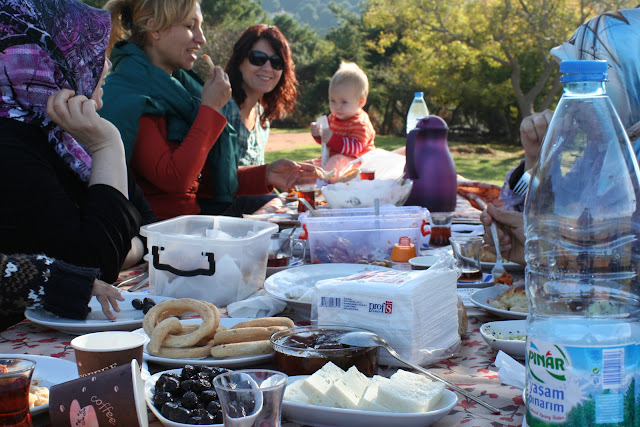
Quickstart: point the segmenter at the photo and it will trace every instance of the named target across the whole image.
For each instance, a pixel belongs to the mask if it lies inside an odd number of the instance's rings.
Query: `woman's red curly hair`
[[[282,57],[284,64],[283,73],[276,87],[270,92],[264,94],[260,102],[264,109],[263,113],[260,118],[260,122],[263,128],[267,126],[265,122],[284,117],[295,109],[297,96],[297,87],[298,82],[295,73],[295,68],[290,47],[287,40],[277,27],[262,24],[249,27],[235,43],[231,57],[227,63],[225,70],[229,77],[232,89],[233,98],[240,108],[247,97],[242,85],[243,80],[239,65],[247,58],[249,52],[260,38],[267,41],[276,53]]]

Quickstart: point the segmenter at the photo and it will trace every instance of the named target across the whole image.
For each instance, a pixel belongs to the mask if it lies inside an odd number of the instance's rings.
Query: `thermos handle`
[[[158,270],[168,271],[178,276],[187,277],[191,277],[201,275],[211,276],[215,274],[215,260],[214,254],[209,252],[203,253],[203,256],[207,256],[209,264],[209,268],[196,269],[187,271],[178,269],[168,264],[161,264],[159,258],[159,252],[165,249],[162,247],[154,246],[152,246],[153,266]]]
[[[414,129],[407,134],[406,147],[406,167],[409,179],[418,179],[419,177],[415,164],[415,155],[414,157],[416,134],[417,136],[418,130]]]

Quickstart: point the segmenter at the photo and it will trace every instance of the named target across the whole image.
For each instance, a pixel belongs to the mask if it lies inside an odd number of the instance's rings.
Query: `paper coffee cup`
[[[49,411],[51,426],[79,426],[94,427],[103,426],[144,427],[148,426],[148,415],[144,395],[144,384],[141,378],[139,363],[134,359],[127,364],[52,386],[50,390]]]
[[[70,342],[75,352],[76,362],[79,376],[81,377],[112,369],[118,366],[127,365],[133,360],[137,360],[138,364],[142,365],[143,347],[147,338],[134,332],[118,331],[106,331],[83,335],[75,338]]]

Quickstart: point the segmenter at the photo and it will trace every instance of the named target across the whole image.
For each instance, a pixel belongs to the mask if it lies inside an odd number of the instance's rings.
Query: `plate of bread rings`
[[[170,367],[181,367],[187,364],[196,365],[208,365],[222,367],[241,367],[253,365],[271,360],[273,350],[269,339],[274,332],[294,327],[293,321],[285,317],[241,318],[221,318],[216,306],[208,302],[185,298],[160,303],[150,309],[145,316],[142,328],[132,331],[148,338],[144,348],[143,360]],[[178,319],[180,315],[191,314],[195,312],[200,318]]]

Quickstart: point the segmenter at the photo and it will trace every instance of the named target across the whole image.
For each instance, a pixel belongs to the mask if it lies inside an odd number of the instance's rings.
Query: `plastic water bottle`
[[[429,115],[428,109],[423,96],[423,92],[414,92],[414,98],[411,104],[407,115],[406,126],[406,132],[407,134],[417,126],[418,120]]]
[[[565,91],[555,111],[544,141],[525,204],[525,225],[526,291],[529,301],[526,362],[526,422],[528,426],[584,426],[604,423],[608,426],[638,425],[638,357],[640,352],[639,307],[640,242],[639,177],[638,164],[627,136],[605,89],[607,61],[563,61],[560,66]]]

